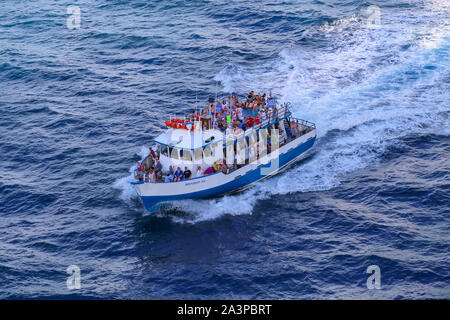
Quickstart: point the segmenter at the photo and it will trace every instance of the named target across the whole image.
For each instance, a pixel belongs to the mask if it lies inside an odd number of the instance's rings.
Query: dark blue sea
[[[450,298],[450,4],[448,0],[352,1],[286,0],[241,1],[113,0],[85,1],[1,0],[0,7],[0,299],[214,299],[407,299]],[[235,91],[242,96],[250,91],[271,92],[281,101],[291,101],[294,115],[317,123],[318,139],[313,153],[281,174],[255,185],[252,189],[236,195],[203,200],[186,200],[154,215],[147,213],[130,184],[131,170],[157,135],[163,132],[163,123],[170,115],[186,113],[193,108],[197,97],[200,104],[215,96],[217,87],[219,97]],[[380,268],[381,289],[368,290],[366,269],[373,264]],[[80,267],[81,289],[69,289],[66,283],[69,265]],[[70,24],[69,6],[80,8],[79,25]]]

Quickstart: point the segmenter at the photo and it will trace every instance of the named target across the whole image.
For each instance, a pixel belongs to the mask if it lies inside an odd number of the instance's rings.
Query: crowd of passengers
[[[216,162],[213,166],[209,167],[205,170],[202,170],[201,166],[198,166],[196,171],[193,173],[188,167],[184,167],[184,171],[179,167],[169,166],[168,170],[164,170],[159,160],[160,152],[159,147],[156,153],[152,148],[149,148],[150,152],[148,156],[142,161],[138,161],[138,166],[135,172],[135,178],[140,181],[145,181],[157,183],[161,183],[176,182],[209,175],[220,171],[226,174],[232,170],[237,168],[236,160],[234,166],[228,167],[225,160]]]
[[[216,104],[211,103],[200,112],[195,111],[191,114],[188,114],[187,119],[192,122],[197,121],[203,116],[208,115],[212,117],[212,124],[214,129],[218,129],[224,131],[228,128],[233,129],[235,134],[245,131],[248,128],[263,122],[267,119],[271,119],[272,116],[277,117],[277,111],[276,104],[272,97],[267,97],[266,94],[261,95],[260,93],[256,94],[252,91],[251,91],[244,102],[240,102],[236,94],[234,94],[227,99],[222,101],[218,100]]]
[[[198,121],[200,116],[211,115],[213,119],[213,127],[223,131],[229,127],[233,128],[235,134],[239,134],[243,130],[271,118],[272,116],[277,117],[277,112],[276,105],[272,97],[266,98],[266,94],[255,94],[252,90],[244,103],[240,103],[236,94],[231,95],[228,100],[218,101],[216,105],[210,103],[199,115],[196,110],[186,118],[191,121]],[[175,169],[172,165],[168,169],[164,169],[160,162],[160,146],[155,152],[151,147],[149,155],[142,161],[139,161],[137,170],[135,172],[135,178],[140,181],[147,181],[157,183],[161,183],[176,182],[209,175],[221,171],[226,174],[240,167],[237,163],[236,154],[233,165],[227,165],[225,160],[216,162],[214,165],[203,170],[199,165],[193,173],[188,167],[184,167],[184,171],[180,166]],[[297,135],[301,134],[298,126],[295,122],[291,122],[290,125],[285,127],[287,139],[295,139]],[[249,147],[249,158],[252,159],[256,156],[259,156],[259,145]],[[272,138],[268,133],[267,138],[267,152],[271,153]],[[277,126],[281,137],[283,134],[283,127]],[[284,141],[280,141],[281,147]]]

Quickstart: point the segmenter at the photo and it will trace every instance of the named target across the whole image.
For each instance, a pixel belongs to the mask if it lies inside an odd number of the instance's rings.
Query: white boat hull
[[[157,211],[159,203],[182,199],[206,198],[239,191],[248,188],[257,181],[264,179],[279,172],[290,164],[304,157],[313,146],[316,138],[316,131],[315,129],[279,148],[279,152],[274,152],[248,165],[246,165],[228,174],[220,172],[210,175],[177,182],[164,183],[134,182],[133,183],[147,210],[151,212]]]

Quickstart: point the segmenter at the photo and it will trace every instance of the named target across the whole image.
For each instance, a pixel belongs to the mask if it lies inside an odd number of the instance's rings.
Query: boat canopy
[[[200,131],[176,130],[167,130],[166,132],[157,137],[154,141],[158,144],[172,148],[193,150],[207,146],[211,144],[219,142],[223,142],[224,134],[217,130]]]

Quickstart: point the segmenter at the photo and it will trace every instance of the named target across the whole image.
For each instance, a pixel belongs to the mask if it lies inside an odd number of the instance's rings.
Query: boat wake
[[[244,66],[229,64],[215,78],[222,84],[224,94],[239,88],[241,95],[252,89],[263,92],[271,89],[283,101],[291,101],[293,115],[316,122],[318,130],[318,140],[315,153],[299,166],[295,166],[280,175],[256,184],[252,189],[241,194],[208,200],[189,200],[174,204],[174,208],[189,213],[190,219],[173,218],[177,221],[194,222],[215,219],[225,214],[251,214],[257,201],[286,193],[328,190],[337,187],[346,174],[380,163],[383,154],[403,137],[412,134],[448,134],[450,106],[449,100],[450,84],[450,24],[445,18],[450,9],[438,1],[434,1],[432,7],[425,8],[422,16],[405,11],[383,12],[383,24],[378,28],[368,28],[363,16],[359,16],[314,28],[304,33],[305,43],[309,39],[321,39],[316,46],[290,45],[282,50],[277,58],[262,65]],[[122,179],[116,183],[116,187],[128,190],[132,187]],[[130,191],[122,191],[122,195],[125,200]],[[260,78],[255,74],[263,74]]]

